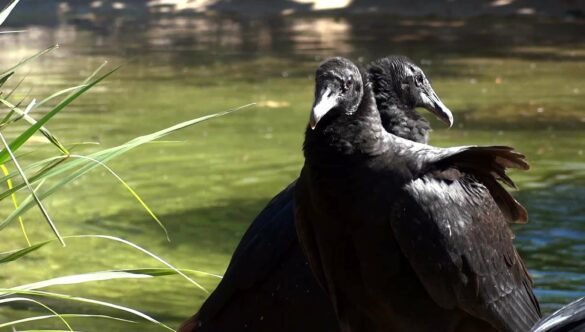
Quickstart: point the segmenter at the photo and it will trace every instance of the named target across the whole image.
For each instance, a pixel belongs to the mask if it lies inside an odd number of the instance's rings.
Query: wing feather
[[[461,172],[447,172],[448,176],[441,176],[442,172],[436,171],[414,180],[405,186],[403,195],[393,206],[391,220],[392,228],[400,247],[433,300],[445,308],[457,307],[475,316],[483,319],[502,331],[526,331],[540,318],[540,309],[531,289],[532,282],[512,242],[512,232],[507,223],[508,217],[501,211],[487,186],[477,180],[475,176]]]

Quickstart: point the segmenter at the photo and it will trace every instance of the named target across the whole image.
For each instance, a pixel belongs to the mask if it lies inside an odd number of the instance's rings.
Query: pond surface
[[[48,128],[65,143],[98,142],[76,148],[77,153],[90,153],[189,119],[255,102],[257,106],[191,127],[158,143],[147,145],[108,163],[141,195],[168,228],[172,242],[167,242],[162,231],[125,189],[105,171],[96,170],[45,201],[62,234],[109,234],[127,239],[163,257],[177,267],[222,274],[241,235],[269,199],[297,176],[302,164],[301,146],[313,92],[313,71],[322,59],[335,55],[347,56],[364,63],[389,54],[406,54],[418,63],[432,80],[436,91],[454,112],[456,124],[450,131],[435,121],[431,143],[438,146],[473,144],[509,144],[526,154],[533,168],[528,172],[515,172],[511,175],[521,189],[516,196],[529,209],[530,223],[516,227],[516,242],[535,280],[537,293],[546,312],[585,294],[585,66],[584,23],[533,19],[408,19],[371,15],[340,17],[273,17],[254,19],[234,16],[131,18],[83,16],[41,26],[31,22],[10,22],[8,28],[26,28],[25,33],[0,35],[0,68],[8,68],[17,61],[57,42],[61,47],[21,70],[6,88],[14,87],[20,79],[26,78],[12,99],[45,97],[58,90],[78,84],[105,60],[124,67],[52,120]],[[9,287],[59,276],[111,269],[161,267],[155,260],[119,244],[97,239],[70,239],[66,248],[53,244],[24,259],[2,266],[0,287]],[[174,327],[195,312],[207,294],[177,276],[148,279],[105,281],[82,285],[54,287],[50,289],[137,308]],[[89,319],[71,319],[74,329],[88,331],[162,330],[156,327]],[[35,211],[24,216],[33,243],[52,238],[49,228]],[[27,246],[17,223],[2,231],[1,252]],[[52,301],[45,302],[60,313],[118,313],[72,302]],[[23,164],[57,153],[52,146],[36,141],[26,147]],[[43,311],[35,306],[1,307],[0,322],[27,316],[29,310]],[[219,279],[192,274],[210,291]],[[22,327],[63,328],[59,321],[22,325]],[[6,134],[13,137],[17,132],[14,128]],[[5,204],[1,214],[11,212]]]

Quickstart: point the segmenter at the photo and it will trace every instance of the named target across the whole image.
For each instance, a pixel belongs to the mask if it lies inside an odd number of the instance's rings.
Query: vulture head
[[[413,109],[417,107],[425,108],[435,115],[438,119],[444,122],[450,127],[453,125],[453,116],[451,112],[443,103],[434,91],[429,81],[422,70],[409,59],[402,56],[389,56],[376,61],[370,65],[369,73],[373,86],[374,94],[387,100],[394,105],[401,109]]]
[[[356,111],[359,105],[363,95],[363,82],[361,74],[359,70],[350,60],[339,57],[335,57],[324,61],[318,68],[316,72],[315,99],[309,122],[311,129],[315,129],[319,121],[329,112],[344,112],[350,114]]]

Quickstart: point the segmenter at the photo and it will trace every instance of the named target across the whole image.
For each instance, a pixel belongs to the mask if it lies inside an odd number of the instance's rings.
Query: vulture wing
[[[529,168],[523,156],[506,147],[468,147],[445,149],[437,149],[426,146],[423,153],[417,150],[418,145],[411,145],[408,150],[417,169],[415,178],[404,186],[402,195],[392,203],[391,224],[397,241],[427,291],[436,303],[445,308],[457,307],[488,322],[501,331],[528,331],[540,317],[539,304],[532,291],[532,282],[521,259],[512,242],[513,234],[507,223],[515,220],[526,221],[526,210],[510,196],[497,180],[513,186],[513,183],[505,173],[506,168]],[[426,160],[420,160],[424,154]]]
[[[296,180],[272,199],[247,230],[237,248],[222,280],[194,317],[185,323],[180,331],[214,332],[221,331],[249,331],[270,332],[276,329],[280,331],[337,331],[337,325],[333,310],[325,295],[314,279],[298,245],[293,217],[294,191]],[[297,317],[293,321],[290,317]]]

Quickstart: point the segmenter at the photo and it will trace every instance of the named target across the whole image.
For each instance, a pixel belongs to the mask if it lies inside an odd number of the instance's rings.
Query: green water
[[[171,125],[181,121],[254,102],[258,106],[192,127],[159,143],[147,145],[109,163],[144,198],[168,228],[172,242],[168,243],[155,222],[108,173],[97,170],[45,201],[62,234],[109,234],[127,239],[163,257],[176,266],[222,274],[234,248],[250,222],[270,198],[296,177],[302,164],[301,145],[312,97],[314,69],[323,58],[334,55],[349,56],[364,63],[388,54],[406,54],[422,66],[442,99],[455,113],[456,126],[448,131],[435,121],[431,144],[442,146],[470,144],[510,144],[527,155],[533,167],[529,172],[511,174],[522,190],[516,196],[530,211],[530,224],[516,227],[517,243],[535,280],[538,295],[547,312],[585,293],[585,101],[585,66],[584,23],[529,19],[471,19],[467,20],[401,19],[369,15],[340,18],[318,17],[293,17],[256,19],[232,17],[166,17],[147,19],[103,18],[64,20],[58,24],[39,26],[31,22],[13,22],[14,28],[26,27],[27,33],[0,35],[0,68],[6,68],[22,58],[57,42],[62,47],[20,71],[7,88],[27,76],[14,100],[27,96],[41,98],[62,88],[78,84],[106,59],[113,65],[124,64],[122,69],[58,116],[48,128],[65,142],[99,142],[101,146],[87,145],[77,148],[76,153],[89,153]],[[111,269],[160,267],[156,261],[128,248],[103,240],[69,240],[66,249],[53,244],[26,258],[3,266],[0,287],[9,287],[59,276]],[[88,284],[54,287],[50,290],[117,303],[139,309],[174,327],[196,311],[206,294],[177,276],[148,279],[105,281]],[[134,325],[89,319],[71,319],[74,329],[86,331],[162,330],[151,325]],[[106,313],[129,316],[74,302],[46,301],[59,313]],[[24,216],[33,242],[51,238],[50,230],[36,211]],[[0,252],[26,246],[16,222],[2,233]],[[0,322],[44,312],[35,305],[0,307]],[[56,153],[51,145],[35,142],[24,148],[23,163]],[[24,327],[64,328],[57,320],[20,326]],[[192,275],[211,291],[219,279]],[[6,202],[2,214],[11,211]],[[18,132],[14,129],[6,133],[12,137]]]

